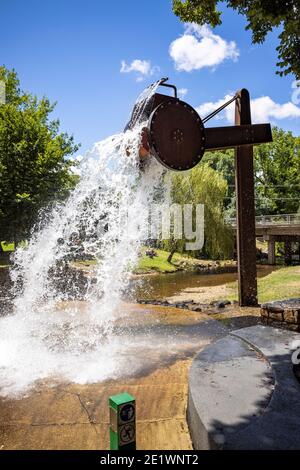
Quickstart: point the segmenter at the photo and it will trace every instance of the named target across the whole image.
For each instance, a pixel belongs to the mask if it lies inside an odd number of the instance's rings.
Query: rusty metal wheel
[[[151,152],[158,161],[168,169],[176,171],[183,171],[191,169],[200,162],[205,151],[205,133],[203,124],[201,119],[197,112],[189,105],[182,101],[172,99],[161,104],[153,111],[150,117],[148,126],[149,130],[149,140]]]

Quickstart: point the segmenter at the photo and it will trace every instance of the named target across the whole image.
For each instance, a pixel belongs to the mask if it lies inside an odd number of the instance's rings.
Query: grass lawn
[[[175,272],[179,269],[179,265],[183,264],[188,267],[192,268],[195,263],[200,261],[193,258],[191,258],[175,253],[172,259],[172,263],[168,263],[167,259],[169,255],[169,252],[157,249],[154,250],[157,256],[151,258],[144,253],[150,248],[143,247],[141,251],[142,256],[139,259],[138,265],[133,269],[133,273],[138,274],[142,274],[154,272],[165,273],[170,273]],[[72,265],[79,267],[88,267],[93,266],[98,263],[94,260],[90,260],[86,261],[73,261]]]
[[[177,260],[177,262],[185,258],[175,254],[170,264],[167,260],[169,253],[165,251],[159,250],[155,250],[158,256],[151,258],[145,255],[146,248],[142,248],[142,255],[139,261],[138,265],[133,271],[134,273],[139,274],[148,273],[152,271],[162,272],[174,272],[178,270],[178,266],[171,264]],[[92,267],[97,264],[97,260],[90,260],[86,261],[82,260],[72,261],[71,265],[78,267]]]
[[[198,259],[177,253],[174,253],[171,264],[167,261],[169,254],[169,252],[163,250],[155,249],[157,256],[151,258],[145,254],[147,248],[144,247],[142,250],[142,255],[139,261],[138,265],[133,272],[137,274],[146,273],[153,271],[164,273],[171,273],[179,270],[192,271],[199,265],[204,266],[210,266],[213,260],[204,260]],[[231,260],[219,260],[219,266],[227,265],[233,262]]]
[[[139,273],[144,273],[148,272],[153,271],[164,273],[170,273],[174,272],[178,270],[177,266],[173,264],[185,258],[180,255],[176,254],[173,256],[172,263],[168,263],[167,259],[169,255],[169,252],[161,250],[155,249],[157,256],[151,258],[145,254],[146,249],[143,249],[141,258],[139,260],[138,266],[134,269],[134,273],[138,274]]]
[[[158,249],[154,250],[157,256],[151,258],[144,253],[149,249],[144,247],[141,251],[142,255],[139,261],[138,266],[132,271],[137,274],[148,273],[152,271],[163,273],[170,273],[178,271],[180,269],[189,270],[193,270],[195,266],[200,264],[203,265],[209,265],[211,262],[211,260],[201,260],[191,257],[177,253],[173,254],[172,261],[170,264],[167,260],[170,253],[166,251]],[[221,261],[220,264],[221,265],[227,262],[225,261]]]
[[[287,267],[274,271],[265,277],[258,279],[258,299],[259,303],[263,303],[269,301],[291,298],[300,297],[300,266],[295,266],[291,267]],[[237,300],[237,282],[226,285],[232,293],[227,297],[231,300]]]
[[[198,259],[177,253],[173,255],[171,264],[167,260],[169,255],[168,251],[158,249],[154,249],[157,256],[151,258],[146,255],[146,251],[150,249],[144,246],[141,250],[141,256],[136,267],[131,271],[135,274],[145,274],[153,272],[164,273],[172,273],[179,270],[192,271],[198,266],[210,266],[213,260],[204,260]],[[87,268],[92,267],[98,262],[95,260],[78,260],[71,263],[74,266],[80,268],[80,267]],[[232,260],[222,260],[218,262],[220,267],[232,263]]]

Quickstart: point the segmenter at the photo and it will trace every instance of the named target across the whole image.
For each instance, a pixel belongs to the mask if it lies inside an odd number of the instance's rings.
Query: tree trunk
[[[177,245],[174,246],[176,247],[173,247],[168,257],[167,261],[170,263],[171,263],[174,253],[175,254],[177,247]]]

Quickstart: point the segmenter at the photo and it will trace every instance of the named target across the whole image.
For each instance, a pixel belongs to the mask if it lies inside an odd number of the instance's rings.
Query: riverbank
[[[145,248],[142,248],[137,266],[132,268],[132,277],[160,274],[169,274],[181,271],[189,272],[193,272],[201,274],[218,274],[238,271],[237,270],[237,264],[235,260],[213,260],[199,259],[176,253],[173,256],[171,262],[167,261],[170,254],[170,252],[158,249],[149,249]],[[97,263],[93,260],[79,260],[71,262],[71,266],[75,267],[84,271],[92,271]]]
[[[148,249],[144,247],[141,251],[141,253],[138,264],[133,270],[133,274],[137,275],[138,274],[143,275],[147,274],[160,273],[164,274],[177,272],[178,271],[192,271],[207,274],[211,272],[213,273],[234,272],[236,269],[236,261],[232,260],[222,260],[218,261],[198,259],[177,253],[173,255],[171,262],[167,261],[170,253],[166,251],[157,249]]]
[[[199,287],[188,287],[173,295],[160,300],[162,305],[173,305],[180,308],[189,308],[192,310],[206,310],[212,307],[224,308],[227,305],[235,305],[238,299],[238,282],[233,282],[216,285]],[[258,302],[262,303],[277,300],[300,297],[300,266],[292,266],[294,267],[279,268],[264,276],[258,277]]]

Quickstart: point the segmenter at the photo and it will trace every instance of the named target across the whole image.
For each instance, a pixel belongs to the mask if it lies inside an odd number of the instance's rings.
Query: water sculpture
[[[271,140],[270,125],[251,126],[249,96],[244,89],[232,99],[236,104],[236,126],[207,129],[204,124],[226,105],[202,119],[192,107],[177,98],[176,88],[162,79],[146,89],[138,99],[125,132],[99,142],[82,158],[79,168],[80,181],[65,203],[57,203],[41,212],[39,221],[34,229],[28,246],[16,249],[10,275],[13,283],[11,312],[0,320],[0,394],[4,396],[23,393],[32,388],[37,380],[54,382],[60,380],[82,383],[95,382],[127,372],[133,373],[136,365],[126,359],[128,345],[139,347],[132,338],[126,342],[116,331],[116,323],[127,314],[122,305],[122,294],[129,284],[131,267],[137,262],[140,245],[147,237],[148,208],[154,200],[156,187],[160,186],[165,169],[181,171],[192,168],[199,163],[205,151],[220,148],[237,148],[237,187],[238,201],[240,277],[244,301],[252,303],[255,299],[255,259],[253,269],[253,191],[251,179],[252,145]],[[92,279],[87,278],[84,290],[68,274],[70,261],[78,251],[81,257],[96,260]],[[158,86],[171,87],[174,97],[157,93]],[[70,301],[70,283],[73,299]],[[168,347],[166,340],[161,347]],[[140,171],[140,159],[144,162]]]
[[[139,155],[142,160],[151,155],[169,170],[178,171],[189,170],[198,164],[206,151],[235,148],[235,155],[237,210],[237,246],[238,260],[239,302],[241,306],[257,306],[257,281],[256,258],[255,223],[253,156],[253,146],[263,143],[272,141],[272,135],[270,123],[251,125],[251,109],[249,92],[245,89],[239,90],[231,99],[202,119],[192,107],[178,98],[176,87],[167,83],[167,77],[159,80],[158,85],[171,88],[175,96],[168,96],[155,92],[147,102],[134,108],[128,128],[134,127],[141,108],[143,120],[147,120],[147,126],[143,127]],[[206,128],[205,124],[232,103],[235,103],[235,126],[215,127]]]

